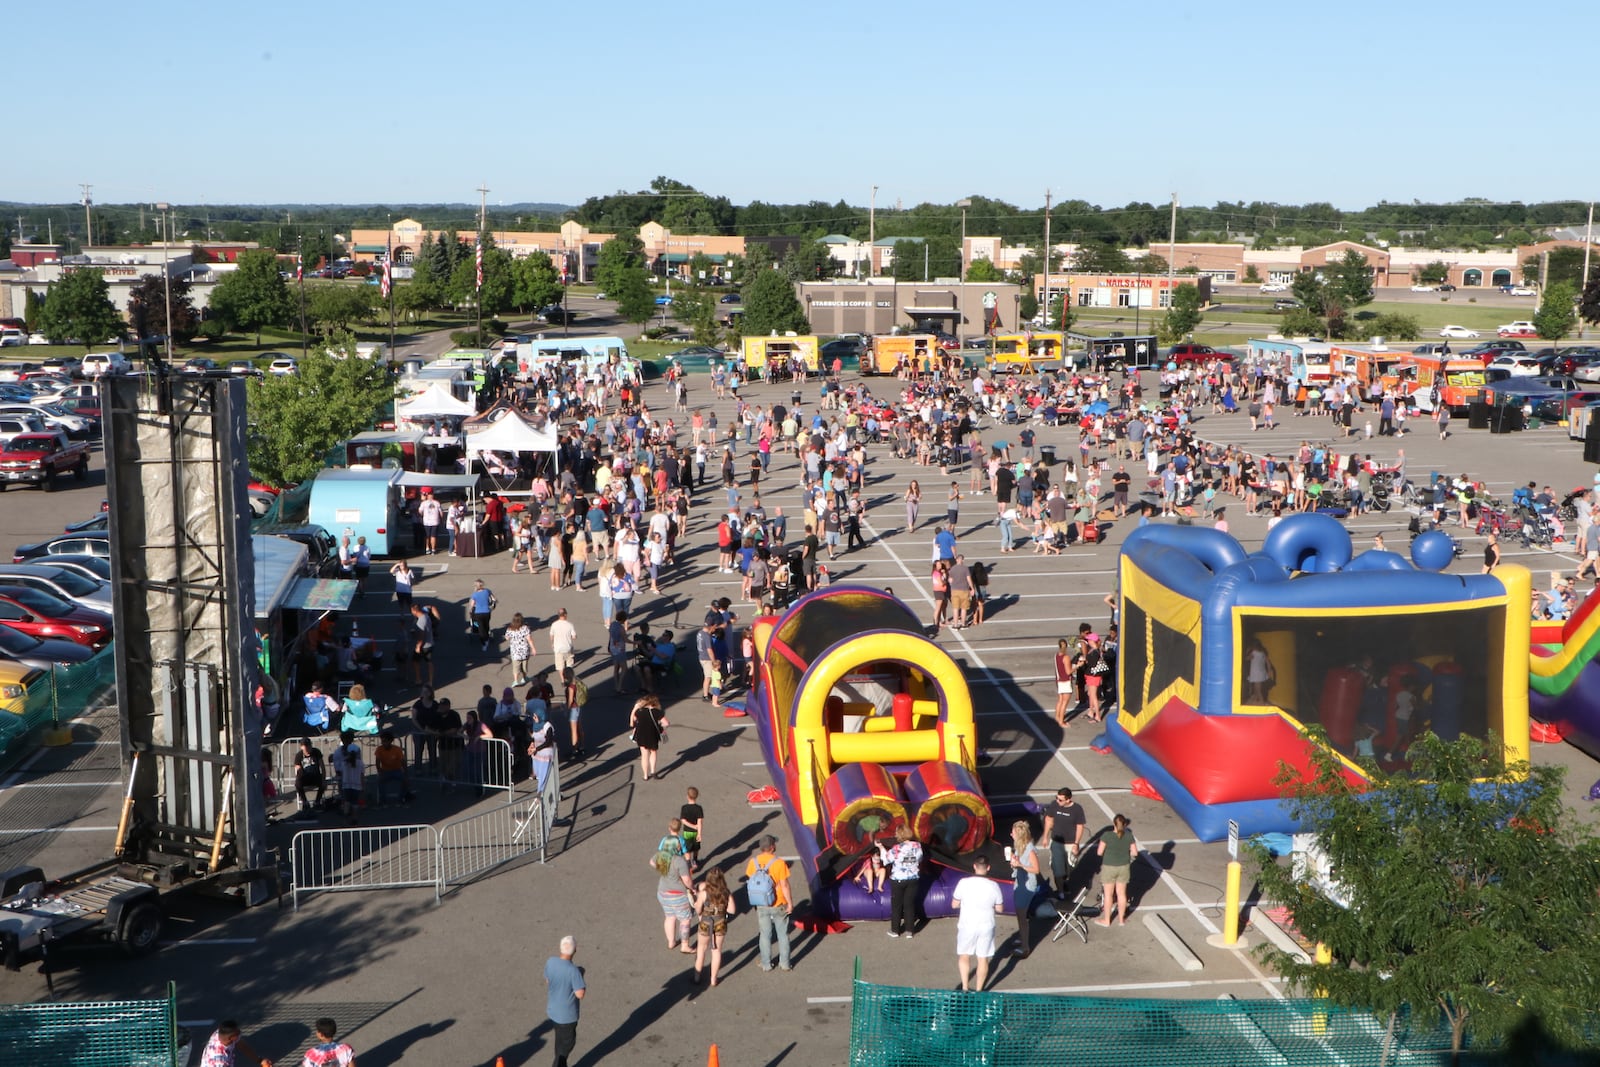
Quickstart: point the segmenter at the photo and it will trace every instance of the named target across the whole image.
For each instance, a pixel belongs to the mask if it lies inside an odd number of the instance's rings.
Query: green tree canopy
[[[379,294],[377,289],[364,283],[352,284],[340,280],[307,285],[307,307],[312,326],[329,337],[372,319],[378,307]]]
[[[1127,255],[1114,244],[1098,240],[1088,240],[1081,243],[1072,257],[1072,270],[1085,273],[1113,274],[1130,272],[1132,266]],[[1161,269],[1165,271],[1165,260]]]
[[[643,246],[635,234],[619,234],[602,244],[597,256],[594,278],[600,290],[613,297],[620,286],[620,280],[624,273],[631,270],[644,271]]]
[[[1288,310],[1281,321],[1279,328],[1283,335],[1288,337],[1326,336],[1326,325],[1308,306]]]
[[[835,276],[840,268],[840,264],[832,258],[831,248],[817,240],[803,242],[784,259],[783,271],[793,281],[816,281]]]
[[[1417,275],[1418,281],[1423,284],[1438,285],[1448,280],[1449,274],[1449,264],[1442,260],[1434,260],[1420,268]]]
[[[48,287],[43,310],[39,318],[40,331],[53,343],[63,343],[74,339],[84,344],[86,350],[124,334],[125,325],[109,298],[109,289],[99,269],[76,269]]]
[[[1176,343],[1186,338],[1198,327],[1203,317],[1201,310],[1202,302],[1199,288],[1191,283],[1182,283],[1175,287],[1162,327],[1163,338],[1170,343]]]
[[[224,275],[211,294],[208,309],[229,328],[255,333],[258,346],[262,327],[287,325],[297,313],[286,284],[280,275],[275,253],[268,248],[241,252],[235,270]]]
[[[1544,289],[1539,306],[1532,318],[1540,338],[1552,341],[1561,340],[1571,333],[1577,323],[1575,305],[1578,287],[1574,282],[1563,280],[1552,283]]]
[[[547,255],[537,252],[513,261],[511,266],[513,282],[513,305],[520,309],[536,309],[561,302],[563,293],[560,274]]]
[[[1371,303],[1374,297],[1373,273],[1362,253],[1354,249],[1348,249],[1336,264],[1329,264],[1327,283],[1332,295],[1337,296],[1345,310]]]
[[[619,316],[625,321],[637,324],[647,322],[655,312],[654,294],[650,287],[646,270],[642,265],[619,270],[613,277],[613,284],[607,288],[607,294],[616,301]]]
[[[1370,764],[1371,790],[1351,783],[1333,750],[1317,746],[1312,781],[1285,785],[1297,816],[1312,833],[1343,903],[1337,903],[1257,846],[1254,852],[1265,897],[1288,906],[1301,935],[1330,949],[1332,965],[1317,965],[1268,947],[1260,952],[1294,987],[1321,990],[1335,1003],[1388,1015],[1408,1008],[1425,1022],[1447,1020],[1458,1053],[1470,1031],[1474,1045],[1491,1044],[1534,1019],[1560,1040],[1580,1040],[1600,996],[1600,848],[1590,833],[1574,828],[1561,798],[1562,767],[1507,763],[1500,740],[1465,737],[1447,744],[1428,732],[1407,750],[1411,771],[1386,772]]]
[[[1296,274],[1291,283],[1291,292],[1312,315],[1323,316],[1328,295],[1327,286],[1317,271],[1301,271]]]
[[[186,341],[193,337],[200,318],[193,305],[190,284],[185,278],[163,279],[160,275],[146,274],[130,290],[127,308],[129,320],[138,339],[168,336],[167,310],[170,299],[172,323],[170,333],[175,340]]]
[[[710,292],[698,289],[687,289],[674,292],[673,314],[675,318],[691,327],[694,342],[698,344],[714,344],[718,339],[718,329],[716,319],[718,304],[715,296]]]
[[[247,386],[249,423],[248,455],[252,474],[272,484],[283,485],[310,480],[321,470],[327,451],[352,435],[370,427],[395,397],[383,363],[355,356],[355,338],[343,333],[332,338],[331,349],[338,357],[316,348],[299,361],[298,374],[252,379]]]
[[[966,280],[970,282],[987,283],[1003,282],[1005,278],[1005,272],[1001,270],[988,258],[976,258],[969,263],[966,273]]]
[[[748,337],[790,331],[807,334],[810,328],[792,284],[781,271],[765,270],[760,272],[744,286],[742,295],[744,310],[741,332]]]
[[[925,241],[915,240],[898,240],[892,245],[893,251],[890,267],[890,275],[898,281],[920,281],[924,278],[925,264],[925,255],[931,256],[931,249],[927,249]]]
[[[1524,261],[1522,269],[1523,280],[1530,284],[1538,284],[1543,274],[1543,283],[1548,286],[1561,282],[1568,282],[1575,292],[1583,283],[1584,251],[1581,247],[1559,246],[1548,250],[1542,263],[1540,256],[1533,256]]]

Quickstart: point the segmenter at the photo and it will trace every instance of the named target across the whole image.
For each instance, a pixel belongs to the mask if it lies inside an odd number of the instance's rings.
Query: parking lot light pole
[[[965,245],[967,233],[967,209],[972,206],[971,198],[965,198],[955,203],[961,210],[961,246],[959,258],[960,262],[960,272],[961,280],[965,282],[965,276],[967,272],[966,247]]]
[[[167,362],[170,369],[173,357],[172,344],[172,317],[170,283],[170,248],[171,224],[170,205],[166,202],[160,202],[155,205],[158,211],[162,213],[163,223],[163,276],[165,299],[165,345]]]

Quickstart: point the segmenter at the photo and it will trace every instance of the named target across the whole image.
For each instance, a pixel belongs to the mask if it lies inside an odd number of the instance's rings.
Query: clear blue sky
[[[13,126],[0,199],[70,203],[87,181],[97,202],[470,202],[485,182],[492,202],[578,202],[588,195],[642,188],[662,174],[741,203],[845,200],[864,207],[875,184],[880,207],[985,195],[1033,208],[1051,193],[1114,207],[1136,200],[1208,205],[1222,198],[1361,207],[1383,200],[1542,200],[1593,196],[1598,148],[1580,118],[1590,81],[1583,55],[1541,35],[1562,26],[1586,46],[1596,22],[1592,8],[1563,0],[1532,10],[1467,0],[1441,5],[1351,0],[1335,5],[1176,2],[954,3],[949,0],[722,4],[481,0],[445,5],[414,2],[173,2],[142,6],[59,2],[15,4],[7,13]]]

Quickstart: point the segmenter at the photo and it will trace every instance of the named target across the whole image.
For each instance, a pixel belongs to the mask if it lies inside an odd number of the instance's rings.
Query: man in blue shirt
[[[935,535],[934,542],[937,552],[937,560],[953,560],[957,541],[955,533],[949,526],[940,527]]]
[[[554,1067],[568,1067],[568,1059],[575,1047],[580,1010],[579,1002],[584,997],[586,988],[583,972],[573,961],[576,950],[575,938],[569,935],[562,938],[559,947],[559,956],[548,959],[543,973],[547,984],[547,1016],[554,1031]]]
[[[478,579],[469,598],[473,632],[482,642],[483,649],[487,650],[491,634],[490,623],[491,613],[497,602],[492,591],[488,590],[482,580]]]

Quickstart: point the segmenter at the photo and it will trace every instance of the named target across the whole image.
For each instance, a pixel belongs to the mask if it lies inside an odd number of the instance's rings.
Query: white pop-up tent
[[[415,421],[447,416],[472,416],[475,412],[474,406],[454,397],[446,387],[434,382],[426,390],[397,405],[396,418]]]
[[[535,427],[514,411],[507,410],[500,418],[486,426],[469,426],[466,443],[469,454],[477,454],[481,460],[485,453],[491,452],[516,454],[525,452],[546,453],[551,454],[553,466],[557,461],[559,444],[555,423],[549,422],[542,428]],[[484,460],[484,467],[493,480],[496,465]]]

